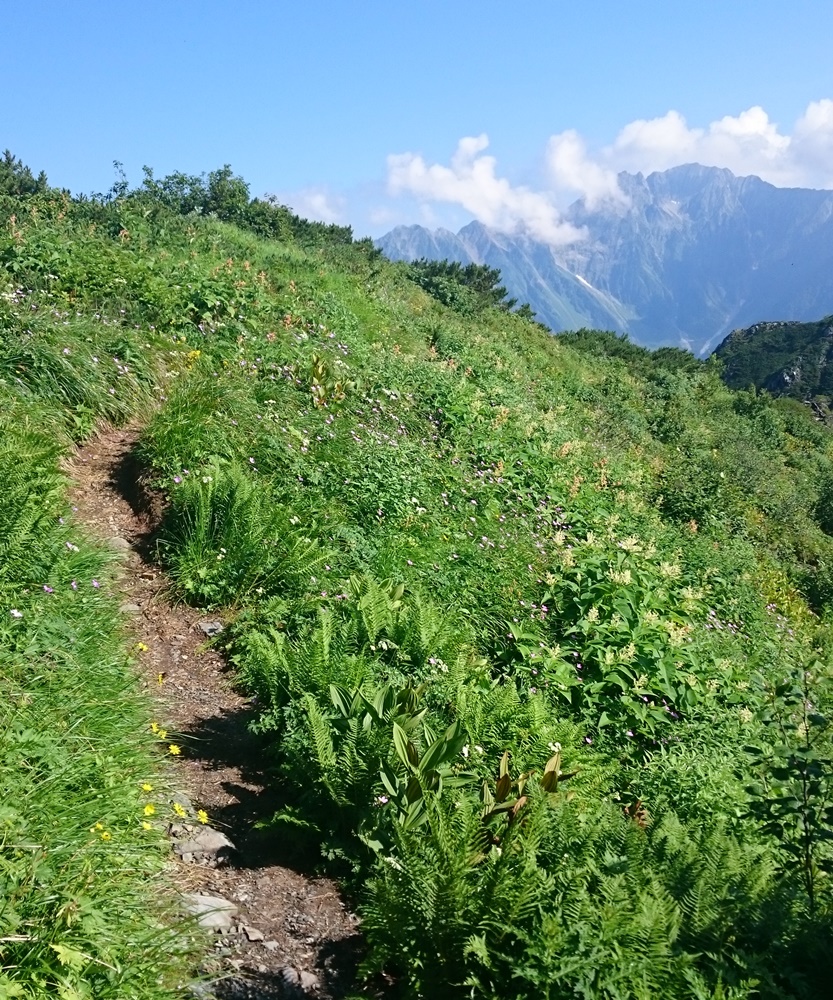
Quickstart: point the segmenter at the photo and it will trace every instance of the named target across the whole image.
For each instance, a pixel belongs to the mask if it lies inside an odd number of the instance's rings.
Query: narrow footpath
[[[221,619],[171,601],[167,579],[153,560],[152,539],[161,511],[139,488],[139,471],[133,456],[139,428],[107,429],[78,450],[69,470],[74,483],[71,494],[79,521],[111,550],[118,561],[116,585],[143,681],[157,705],[156,722],[183,751],[173,766],[178,795],[174,799],[183,821],[171,824],[171,879],[189,909],[206,925],[214,924],[214,947],[202,966],[207,982],[193,985],[194,996],[227,1000],[291,997],[340,998],[351,988],[360,942],[356,917],[347,910],[334,881],[305,875],[280,864],[280,844],[252,829],[255,819],[270,815],[271,793],[260,742],[247,728],[255,713],[249,701],[235,690],[232,673],[209,641],[223,628]]]

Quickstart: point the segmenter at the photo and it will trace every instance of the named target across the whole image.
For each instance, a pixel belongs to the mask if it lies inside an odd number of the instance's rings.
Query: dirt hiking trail
[[[140,471],[133,454],[141,429],[133,427],[105,430],[78,449],[67,469],[73,480],[71,496],[78,520],[120,560],[115,583],[131,640],[148,647],[137,652],[139,676],[157,705],[156,719],[183,751],[171,768],[185,817],[169,831],[174,844],[169,864],[171,881],[191,902],[192,913],[208,910],[202,922],[218,924],[213,949],[202,964],[206,980],[189,987],[195,996],[228,1000],[288,997],[340,998],[351,988],[360,945],[356,919],[347,909],[334,882],[306,875],[278,864],[276,839],[259,837],[251,830],[254,819],[270,815],[270,790],[261,743],[247,728],[255,713],[249,701],[234,689],[233,677],[220,655],[207,646],[207,637],[222,624],[217,618],[172,601],[165,576],[153,560],[152,543],[161,510],[139,487]],[[197,822],[197,809],[208,813],[208,827]],[[200,902],[202,896],[220,897],[220,902]]]

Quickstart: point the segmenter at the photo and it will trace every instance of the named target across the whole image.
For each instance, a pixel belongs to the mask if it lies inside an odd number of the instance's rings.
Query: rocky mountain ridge
[[[565,212],[565,219],[584,229],[587,239],[565,247],[552,247],[522,234],[500,234],[475,221],[455,233],[442,229],[433,232],[421,226],[399,226],[375,242],[393,260],[446,259],[499,267],[510,295],[531,304],[539,319],[556,331],[590,326],[625,333],[644,346],[683,346],[705,355],[731,331],[774,316],[804,322],[833,311],[833,191],[778,188],[756,177],[736,177],[729,170],[690,164],[649,175],[620,173],[619,185],[628,202],[609,202],[590,208],[580,199]]]

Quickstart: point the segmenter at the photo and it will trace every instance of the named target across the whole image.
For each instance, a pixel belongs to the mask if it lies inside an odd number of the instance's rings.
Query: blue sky
[[[560,208],[579,195],[593,201],[618,198],[616,171],[657,169],[694,159],[761,175],[778,184],[833,187],[833,75],[830,57],[833,17],[831,0],[712,0],[590,4],[563,0],[377,2],[229,0],[107,0],[7,0],[3,8],[4,99],[0,113],[0,144],[75,192],[108,189],[114,178],[112,160],[123,161],[129,180],[139,182],[143,163],[162,174],[175,170],[200,173],[228,163],[251,184],[252,194],[274,193],[303,213],[349,223],[360,233],[379,234],[399,222],[421,221],[455,227],[474,217],[503,228],[534,224],[553,244],[571,239],[560,220]]]

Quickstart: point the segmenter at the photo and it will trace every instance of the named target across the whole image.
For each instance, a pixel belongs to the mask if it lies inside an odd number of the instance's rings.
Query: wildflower
[[[628,552],[634,553],[639,551],[641,547],[639,539],[634,536],[629,536],[621,541],[618,547]]]
[[[202,824],[207,824],[209,819],[207,812],[203,809],[197,810],[197,817],[198,821]]]
[[[594,606],[589,609],[587,613],[586,618],[588,622],[597,622],[599,619],[599,609]]]
[[[72,580],[70,586],[72,590],[77,591],[78,587],[77,581],[76,580]]]
[[[146,820],[142,821],[142,828],[145,830],[151,830],[152,828],[152,824]]]
[[[44,585],[43,587],[43,591],[48,594],[50,594],[54,593],[54,589],[48,585]]]
[[[635,658],[636,652],[635,644],[632,642],[626,645],[620,652],[620,660],[624,663],[629,663]]]
[[[96,589],[100,589],[100,582],[95,579],[94,578],[91,582],[92,587]]]
[[[79,547],[68,541],[64,544],[66,544],[66,548],[70,551],[75,552],[79,552]]]
[[[748,707],[744,707],[739,710],[739,718],[742,723],[747,724],[751,722],[753,718],[753,713]]]
[[[98,822],[91,827],[90,828],[90,832],[98,832],[104,829],[102,822]]]
[[[158,733],[159,729],[158,723],[154,721],[150,723],[150,728],[153,733]]]
[[[181,747],[175,744],[169,744],[168,748],[168,752],[172,755],[176,756],[181,755]]]
[[[100,836],[103,841],[109,841],[111,838],[111,834],[110,832],[106,830],[102,832]]]
[[[137,652],[147,652],[149,647],[146,644],[142,642],[135,643],[134,650]]]
[[[560,752],[562,748],[560,742],[552,742],[548,744],[548,747],[552,753],[556,753]]]
[[[173,811],[178,817],[183,818],[187,815],[185,808],[179,803],[175,802],[173,805]]]
[[[461,752],[464,757],[464,758],[468,758],[469,754],[469,747],[468,745],[464,745]]]
[[[660,564],[659,570],[661,575],[669,579],[677,579],[681,574],[681,569],[679,565],[663,561]]]
[[[211,476],[203,476],[201,481],[205,484],[211,483],[213,480]]]
[[[157,675],[157,684],[161,686],[164,682],[166,676],[166,672],[159,672]]]
[[[182,481],[182,477],[177,475],[173,477],[173,482],[176,484],[180,484]]]
[[[19,619],[23,617],[23,613],[17,609],[11,609],[10,613],[12,617]]]
[[[152,803],[148,803],[143,807],[143,812],[145,816],[149,816],[154,815],[156,811],[155,807]]]
[[[141,785],[142,790],[146,792],[151,792],[153,789],[153,785],[147,782],[146,782]]]

